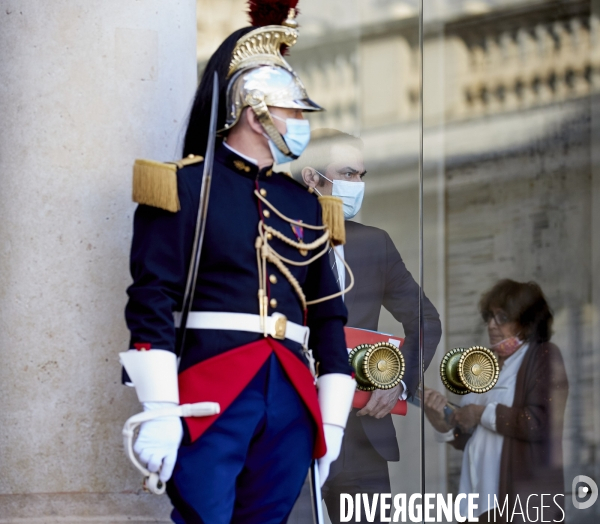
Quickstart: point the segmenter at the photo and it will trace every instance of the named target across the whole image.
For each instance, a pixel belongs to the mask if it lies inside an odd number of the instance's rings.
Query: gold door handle
[[[469,348],[454,348],[444,355],[440,367],[440,373],[442,381],[447,389],[456,394],[463,395],[470,392],[479,393],[487,392],[496,385],[499,375],[499,365],[496,357],[491,350],[481,346],[473,346]]]
[[[349,361],[356,373],[357,389],[365,391],[372,391],[376,389],[391,389],[399,384],[404,375],[405,369],[405,363],[403,355],[397,347],[387,342],[380,342],[373,344],[361,344],[355,347],[349,354]]]

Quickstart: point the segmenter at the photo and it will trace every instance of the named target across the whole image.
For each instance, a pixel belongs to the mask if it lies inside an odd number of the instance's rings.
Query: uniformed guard
[[[340,201],[320,200],[286,175],[272,172],[272,165],[299,157],[309,140],[309,126],[301,113],[322,109],[307,97],[304,86],[280,52],[296,43],[295,3],[287,1],[275,5],[262,17],[259,2],[250,2],[254,26],[236,32],[225,41],[209,61],[195,99],[185,139],[185,159],[172,165],[138,160],[134,168],[134,199],[140,204],[135,212],[131,259],[132,283],[125,316],[131,333],[131,350],[121,354],[127,382],[132,382],[145,411],[205,400],[220,404],[220,415],[181,419],[176,416],[162,416],[143,423],[134,448],[149,471],[158,472],[174,505],[172,516],[175,523],[284,523],[299,493],[311,460],[317,457],[321,481],[327,477],[330,463],[337,457],[355,387],[348,361],[343,329],[347,314],[326,255],[331,245],[343,242],[343,218]],[[217,122],[222,131],[214,153],[209,207],[205,210],[203,240],[196,283],[191,290],[191,312],[183,311],[187,282],[194,280],[189,270],[196,234],[202,182],[210,174],[202,159],[210,142],[208,121],[214,71],[219,78],[222,93]],[[310,370],[311,349],[319,372],[316,381]],[[187,331],[179,325],[186,316]]]

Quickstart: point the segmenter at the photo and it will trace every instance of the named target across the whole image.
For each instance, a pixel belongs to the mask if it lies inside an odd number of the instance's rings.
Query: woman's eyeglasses
[[[511,321],[509,317],[504,312],[500,311],[493,312],[491,311],[487,311],[483,313],[483,319],[486,324],[493,318],[495,322],[499,326],[507,323]]]

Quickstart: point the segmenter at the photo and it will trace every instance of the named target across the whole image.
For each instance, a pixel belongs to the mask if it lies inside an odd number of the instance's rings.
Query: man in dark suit
[[[363,200],[365,171],[362,139],[333,130],[319,130],[313,133],[313,140],[300,160],[294,162],[291,167],[293,176],[320,194],[338,196],[343,200],[346,223],[346,243],[336,257],[330,252],[330,261],[342,289],[349,283],[340,258],[344,258],[354,273],[355,285],[345,296],[345,303],[348,310],[348,326],[372,330],[378,329],[381,306],[385,307],[403,327],[406,336],[402,350],[406,363],[406,371],[402,383],[390,390],[375,390],[368,404],[361,410],[353,409],[348,420],[346,433],[339,458],[332,466],[329,478],[323,489],[324,497],[332,523],[340,522],[340,493],[391,493],[387,461],[399,461],[399,449],[390,412],[398,399],[416,395],[419,378],[419,287],[411,275],[387,232],[349,220],[357,214]],[[441,336],[441,325],[437,311],[425,296],[423,306],[424,328],[424,361],[426,368],[432,359]]]

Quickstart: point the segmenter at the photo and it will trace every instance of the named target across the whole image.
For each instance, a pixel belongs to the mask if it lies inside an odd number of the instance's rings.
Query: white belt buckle
[[[273,313],[271,316],[274,322],[272,322],[270,335],[274,338],[279,340],[283,340],[286,338],[287,324],[287,317],[280,313]]]

